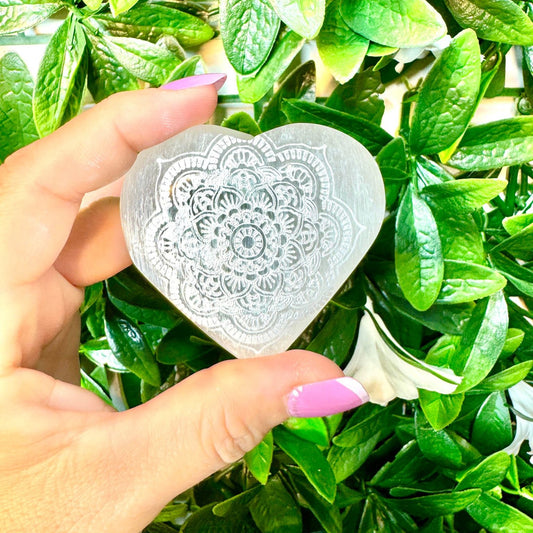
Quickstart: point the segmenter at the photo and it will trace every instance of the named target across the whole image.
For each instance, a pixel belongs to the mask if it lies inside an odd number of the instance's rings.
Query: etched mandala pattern
[[[200,326],[223,330],[238,342],[259,346],[275,338],[286,323],[307,313],[314,296],[323,283],[320,272],[328,272],[334,280],[339,266],[352,251],[361,226],[354,221],[351,212],[342,201],[334,196],[332,172],[327,162],[325,150],[294,144],[277,147],[268,139],[259,136],[248,142],[228,136],[218,136],[204,153],[185,154],[176,158],[158,180],[158,210],[147,224],[145,242],[150,244],[149,256],[168,282],[169,297]]]

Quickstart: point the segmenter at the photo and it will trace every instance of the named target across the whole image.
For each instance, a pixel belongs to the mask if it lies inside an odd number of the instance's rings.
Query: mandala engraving
[[[148,221],[143,241],[148,246],[147,255],[165,281],[168,297],[199,326],[210,331],[218,331],[258,353],[262,347],[278,337],[287,324],[307,315],[324,283],[337,278],[339,267],[352,252],[363,226],[355,220],[351,210],[335,193],[333,172],[327,160],[325,147],[312,147],[301,143],[276,146],[272,140],[262,136],[247,140],[219,134],[203,153],[186,153],[159,163],[160,175],[157,181],[157,210]]]

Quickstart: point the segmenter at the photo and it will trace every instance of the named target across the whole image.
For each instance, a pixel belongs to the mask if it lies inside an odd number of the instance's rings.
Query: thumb
[[[272,356],[253,359],[225,361],[191,376],[147,403],[131,410],[110,417],[106,427],[98,427],[103,446],[111,438],[115,455],[109,457],[108,467],[122,477],[129,472],[128,493],[136,495],[135,510],[141,521],[141,527],[154,518],[162,507],[174,497],[228,464],[237,460],[259,443],[267,432],[290,416],[323,416],[355,407],[367,400],[366,392],[354,379],[344,377],[339,367],[325,357],[300,350]]]

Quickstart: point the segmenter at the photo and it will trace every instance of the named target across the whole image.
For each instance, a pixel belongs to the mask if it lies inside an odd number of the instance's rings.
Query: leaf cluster
[[[0,136],[0,159],[54,129],[79,112],[88,92],[96,102],[115,92],[164,83],[195,72],[200,57],[185,58],[183,48],[198,46],[220,32],[227,57],[238,74],[240,100],[254,103],[255,114],[237,113],[226,119],[222,125],[254,135],[288,123],[316,123],[330,126],[358,140],[375,156],[386,186],[387,216],[373,248],[340,291],[294,345],[326,355],[340,365],[346,365],[357,341],[358,325],[368,297],[402,349],[430,364],[451,369],[464,380],[452,396],[421,390],[418,401],[395,401],[385,407],[366,405],[351,413],[318,419],[291,419],[271,432],[245,458],[172,500],[146,532],[176,531],[345,532],[521,532],[533,530],[533,471],[524,448],[516,458],[502,451],[513,439],[516,416],[506,390],[522,380],[532,380],[533,224],[531,184],[533,152],[533,29],[531,4],[502,0],[298,0],[221,0],[217,10],[211,3],[92,1],[81,4],[0,0],[0,25],[5,34],[27,29],[65,6],[69,14],[49,42],[35,85],[19,57],[9,53],[0,60],[0,110],[5,126]],[[230,357],[171,306],[132,267],[105,282],[87,288],[82,310],[82,384],[119,409],[134,407],[199,370]],[[402,100],[399,135],[393,136],[382,128],[384,88],[398,81],[396,50],[429,47],[448,32],[453,38],[417,86],[407,88]],[[484,99],[511,93],[516,96],[517,117],[473,126],[476,110]],[[316,99],[316,64],[297,60],[307,40],[315,40],[323,62],[340,84],[325,98]],[[523,51],[524,90],[509,91],[504,84],[507,55],[512,44]],[[412,63],[412,70],[430,64],[426,57]]]

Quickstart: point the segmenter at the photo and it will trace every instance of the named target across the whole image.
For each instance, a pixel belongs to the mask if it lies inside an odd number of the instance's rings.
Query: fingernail
[[[217,91],[223,86],[227,78],[226,74],[220,73],[209,73],[207,74],[196,75],[184,78],[173,81],[160,87],[161,89],[172,90],[179,90],[202,86],[213,85]]]
[[[327,380],[308,384],[298,387],[292,390],[288,397],[287,404],[287,409],[290,416],[297,417],[316,417],[325,416],[342,412],[359,406],[365,403],[369,400],[368,394],[362,385],[357,381],[350,377],[343,377],[335,379]]]

